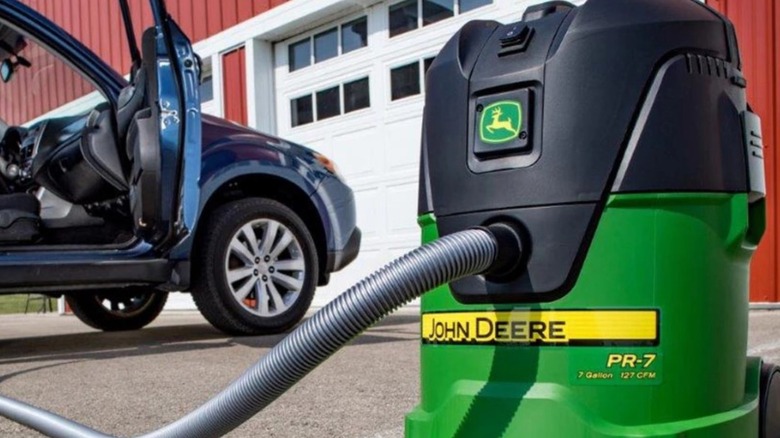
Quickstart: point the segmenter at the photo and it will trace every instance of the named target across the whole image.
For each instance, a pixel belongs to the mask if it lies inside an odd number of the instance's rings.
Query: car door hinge
[[[170,101],[161,101],[161,110],[160,114],[161,128],[164,129],[172,125],[177,125],[180,123],[179,114],[177,110],[172,110]]]

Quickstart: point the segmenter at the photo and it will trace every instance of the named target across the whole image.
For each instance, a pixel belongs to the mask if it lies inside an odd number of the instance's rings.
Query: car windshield
[[[0,25],[0,61],[2,61],[13,58],[26,47],[26,42],[24,37],[9,26],[4,25]]]
[[[0,116],[0,138],[4,137],[5,134],[9,126],[5,120],[3,120]]]
[[[80,114],[93,108],[105,99],[84,74],[73,65],[66,62],[55,52],[0,20],[0,69],[2,73],[0,84],[0,117],[4,124],[15,126],[29,126],[42,119]]]
[[[14,72],[20,68],[28,68],[32,65],[27,58],[22,56],[22,52],[28,47],[27,40],[21,34],[9,26],[0,24],[0,63],[2,63],[2,73],[3,81],[10,80]]]
[[[51,21],[88,48],[113,69],[122,75],[130,74],[132,59],[119,0],[71,1],[37,1],[23,0],[22,2]],[[140,37],[145,29],[154,25],[151,8],[148,0],[128,1],[132,19],[136,43],[140,45]]]

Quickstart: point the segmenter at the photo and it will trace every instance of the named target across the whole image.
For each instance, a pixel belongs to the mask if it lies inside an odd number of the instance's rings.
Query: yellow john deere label
[[[434,344],[508,344],[541,345],[597,346],[610,345],[633,346],[653,346],[659,343],[659,315],[657,310],[516,310],[512,311],[494,311],[439,313],[430,313],[422,315],[422,342]]]

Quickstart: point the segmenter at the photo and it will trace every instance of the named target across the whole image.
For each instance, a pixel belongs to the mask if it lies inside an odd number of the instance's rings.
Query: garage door
[[[409,0],[400,2],[384,2],[303,33],[275,45],[278,131],[281,136],[308,146],[334,159],[356,194],[358,219],[364,238],[360,257],[349,267],[332,278],[331,285],[318,291],[314,304],[322,304],[366,274],[419,244],[419,230],[416,223],[419,148],[424,97],[424,71],[445,42],[468,20],[479,18],[518,19],[525,8],[515,1],[465,0]]]

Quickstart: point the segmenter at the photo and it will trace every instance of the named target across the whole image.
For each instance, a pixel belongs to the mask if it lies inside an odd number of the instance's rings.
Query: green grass
[[[24,313],[26,301],[28,296],[25,294],[23,295],[12,295],[0,296],[0,315]],[[41,300],[39,299],[30,301],[28,313],[36,313],[41,309],[43,304]],[[55,299],[51,299],[54,312],[57,310],[57,304]]]

